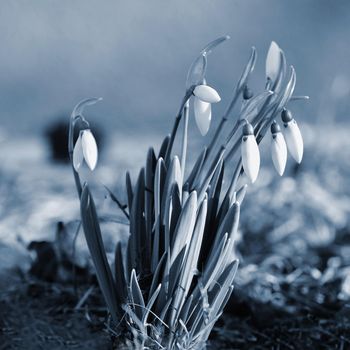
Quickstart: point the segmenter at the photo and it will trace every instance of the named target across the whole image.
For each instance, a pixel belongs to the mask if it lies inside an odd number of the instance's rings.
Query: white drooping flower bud
[[[92,172],[95,168],[97,163],[98,155],[98,151],[96,142],[94,137],[90,129],[86,129],[82,131],[81,136],[82,147],[84,158],[87,164]]]
[[[276,170],[280,176],[282,176],[284,172],[286,166],[287,158],[287,148],[285,140],[283,135],[281,132],[280,126],[274,121],[271,126],[271,133],[272,137],[271,140],[271,154],[273,163]]]
[[[273,82],[275,81],[278,75],[280,69],[281,63],[281,51],[279,47],[276,42],[272,41],[269,48],[266,59],[266,67],[265,65],[266,75],[267,79],[269,79]]]
[[[251,184],[255,182],[258,176],[260,165],[260,154],[258,145],[254,134],[254,130],[251,124],[248,123],[243,126],[243,132],[241,148],[242,162],[244,171],[247,176],[251,182]]]
[[[206,135],[209,129],[211,121],[211,103],[218,103],[221,99],[219,95],[216,90],[208,86],[203,84],[196,86],[193,92],[194,98],[194,111],[196,123],[202,136]]]
[[[299,128],[294,118],[289,110],[284,109],[281,115],[284,127],[284,134],[287,146],[290,153],[297,163],[301,163],[303,155],[303,139]]]
[[[207,102],[205,102],[196,97],[194,99],[194,110],[195,120],[198,128],[202,136],[206,135],[209,129],[211,121],[211,104]]]
[[[200,85],[196,86],[193,92],[194,95],[201,100],[205,102],[211,103],[215,103],[220,102],[221,99],[219,95],[216,90],[209,86],[205,85]]]
[[[81,134],[79,134],[79,136],[75,144],[73,151],[73,166],[75,170],[76,171],[78,172],[84,160],[84,156],[82,146],[82,141]]]

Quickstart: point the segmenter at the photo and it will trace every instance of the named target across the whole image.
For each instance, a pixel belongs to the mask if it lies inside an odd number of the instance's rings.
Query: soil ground
[[[76,292],[72,286],[45,282],[26,276],[21,275],[18,271],[12,271],[1,275],[0,316],[0,349],[26,349],[30,350],[45,349],[55,350],[68,349],[116,349],[120,348],[106,329],[106,315],[102,299],[97,286],[93,283],[79,286]],[[208,343],[208,349],[338,349],[342,350],[350,349],[350,305],[344,305],[337,310],[313,310],[303,306],[305,312],[293,315],[287,314],[267,305],[259,305],[251,300],[249,306],[245,301],[241,300],[228,308],[236,308],[236,316],[231,315],[229,309],[217,324]],[[80,308],[76,307],[81,297],[89,290],[93,290]]]

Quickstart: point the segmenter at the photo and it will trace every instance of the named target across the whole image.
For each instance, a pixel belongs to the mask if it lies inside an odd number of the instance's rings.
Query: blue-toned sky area
[[[295,0],[291,1],[271,0],[179,0],[175,1],[153,0],[144,1],[50,0],[22,1],[3,1],[0,6],[0,127],[12,131],[36,133],[48,125],[52,120],[66,117],[76,102],[85,97],[102,96],[104,101],[90,110],[89,114],[109,128],[124,130],[132,128],[169,128],[184,91],[186,72],[192,60],[206,43],[223,34],[229,34],[232,38],[210,56],[208,71],[208,83],[219,91],[223,99],[222,103],[214,107],[214,119],[223,111],[253,45],[258,49],[258,60],[255,77],[250,81],[254,92],[264,87],[264,71],[265,55],[271,40],[275,40],[284,49],[289,63],[295,66],[297,73],[297,94],[308,94],[312,98],[307,104],[299,102],[292,106],[296,113],[302,113],[301,119],[306,121],[345,120],[349,110],[350,52],[350,2],[345,0],[330,1],[320,0]]]

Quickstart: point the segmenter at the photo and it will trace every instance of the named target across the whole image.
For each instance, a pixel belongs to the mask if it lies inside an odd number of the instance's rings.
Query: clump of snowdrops
[[[170,135],[166,136],[158,152],[150,147],[145,166],[140,170],[136,184],[132,184],[129,172],[126,176],[127,204],[123,204],[110,190],[109,193],[129,221],[130,235],[126,245],[119,241],[115,250],[115,260],[112,271],[106,256],[99,221],[92,194],[87,183],[82,184],[79,172],[84,162],[92,171],[97,163],[97,146],[88,122],[82,115],[85,107],[96,103],[99,99],[93,98],[82,101],[73,110],[70,122],[69,152],[81,205],[81,217],[86,239],[96,271],[98,281],[109,311],[111,326],[136,346],[155,349],[200,349],[204,346],[215,323],[220,316],[233,290],[233,283],[238,264],[234,246],[235,237],[238,229],[240,210],[248,185],[257,179],[260,166],[259,144],[265,136],[270,138],[272,163],[281,176],[286,165],[288,151],[299,164],[303,155],[303,142],[299,128],[287,106],[293,100],[307,97],[293,97],[296,80],[294,67],[287,69],[285,55],[276,43],[272,42],[266,58],[266,85],[261,93],[254,95],[248,86],[256,61],[256,49],[252,48],[249,60],[234,90],[233,96],[208,145],[198,154],[191,170],[186,169],[188,126],[192,101],[195,120],[201,134],[205,135],[210,128],[213,104],[221,101],[218,92],[206,83],[206,73],[208,58],[213,49],[230,38],[226,36],[217,39],[207,45],[193,62],[187,75],[186,90]],[[173,148],[177,135],[180,139],[181,151],[179,155],[174,154]],[[80,132],[76,142],[73,137],[76,127]]]

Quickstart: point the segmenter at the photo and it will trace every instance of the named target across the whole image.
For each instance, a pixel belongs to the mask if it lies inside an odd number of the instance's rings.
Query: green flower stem
[[[183,135],[182,143],[181,156],[181,165],[182,179],[184,179],[184,175],[185,170],[186,162],[188,139],[188,131],[189,111],[189,105],[187,104],[185,104],[184,111],[184,116]]]
[[[193,86],[187,90],[185,95],[183,99],[178,113],[175,119],[172,131],[170,137],[166,152],[164,157],[165,165],[168,167],[173,146],[174,142],[177,132],[182,116],[184,107],[186,103],[189,99],[193,93],[195,86]]]
[[[220,135],[227,121],[229,116],[233,109],[237,101],[241,91],[242,90],[236,89],[233,97],[230,104],[226,110],[220,122],[220,123],[216,129],[215,133],[207,149],[206,157],[205,159],[209,158],[210,155],[212,150],[214,149],[216,145]]]
[[[76,115],[72,114],[70,121],[69,127],[68,144],[68,150],[74,177],[75,183],[79,198],[81,198],[82,190],[82,186],[79,174],[75,169],[73,165],[73,160],[74,140],[74,130],[77,120],[83,118],[79,115]]]
[[[225,162],[227,162],[231,160],[239,148],[241,143],[241,141],[239,138],[234,144],[230,150],[226,155],[224,159]]]
[[[233,175],[231,183],[227,192],[227,195],[230,197],[228,198],[232,198],[233,194],[236,190],[237,183],[242,171],[242,161],[241,156],[240,158],[237,165]]]

